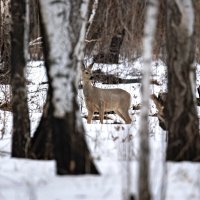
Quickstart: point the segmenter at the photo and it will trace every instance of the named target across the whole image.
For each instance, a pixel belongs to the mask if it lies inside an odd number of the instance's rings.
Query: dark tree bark
[[[29,36],[30,40],[29,45],[29,58],[32,60],[42,60],[43,58],[42,37],[41,39],[40,23],[39,6],[39,0],[30,0],[29,8],[30,10],[30,15],[29,13],[30,21],[30,27]]]
[[[52,92],[51,85],[49,85],[49,88],[47,92],[47,96],[45,104],[43,108],[43,112],[40,121],[36,130],[34,133],[30,143],[29,150],[29,158],[33,159],[48,160],[54,159],[54,147],[52,137],[53,132],[52,127],[52,119],[53,111],[51,102],[52,96]],[[41,20],[38,21],[39,25],[38,31],[40,29],[42,38],[41,37],[42,46],[42,50],[45,57],[45,65],[48,72],[49,66],[48,59],[49,46],[48,41],[45,41],[46,37],[45,36],[45,29],[44,25]],[[42,19],[40,6],[39,4],[39,0],[35,2],[32,0],[32,3],[38,8],[37,12],[39,20],[40,19]],[[49,80],[50,80],[49,73],[47,73],[48,79]],[[29,47],[29,54],[30,52],[30,45]]]
[[[123,40],[125,32],[124,28],[122,31],[112,37],[110,44],[109,49],[107,53],[100,53],[94,56],[93,61],[93,62],[97,63],[114,64],[119,64],[119,58],[120,50]]]
[[[40,20],[39,13],[39,4],[38,0],[30,0],[30,9],[29,7],[30,11],[30,15],[29,13],[30,19],[30,28],[29,35],[30,41],[35,39],[39,37],[40,37],[41,33],[40,35],[40,22],[39,18]]]
[[[1,6],[3,6],[1,20],[1,44],[0,49],[1,53],[0,68],[0,84],[10,84],[10,79],[11,61],[11,37],[10,39],[11,24],[10,5],[10,1],[8,0],[3,0]]]
[[[195,87],[194,84],[194,75],[195,69],[193,65],[195,48],[194,47],[194,27],[192,26],[194,22],[193,17],[193,10],[192,1],[187,2],[174,0],[169,0],[168,3],[167,37],[167,46],[168,58],[167,62],[168,68],[168,85],[167,108],[168,134],[167,160],[178,161],[200,161],[200,141],[197,111],[196,108],[194,92]]]
[[[49,92],[50,102],[49,113],[51,116],[51,121],[52,135],[54,147],[54,154],[57,165],[57,173],[61,175],[66,174],[81,174],[90,173],[97,174],[98,172],[93,162],[85,139],[83,126],[79,111],[79,107],[76,100],[77,94],[77,86],[76,79],[80,57],[76,54],[79,52],[82,54],[83,49],[81,49],[78,43],[83,32],[80,34],[82,25],[80,9],[83,0],[69,1],[70,11],[67,6],[61,2],[51,1],[50,2],[42,0],[40,2],[42,26],[42,34],[44,38],[44,49],[45,59],[49,81]],[[63,34],[60,30],[54,31],[55,27],[53,29],[51,24],[49,22],[49,17],[54,18],[55,25],[58,28],[65,27]],[[54,48],[59,49],[64,49],[64,51],[57,52],[57,54],[52,54]],[[55,12],[55,13],[47,15],[42,14],[51,10],[52,8]],[[60,80],[64,81],[64,84],[54,84],[59,82]],[[62,96],[56,94],[62,92]],[[59,37],[60,41],[54,40]],[[61,61],[65,60],[64,63]]]
[[[105,0],[100,0],[102,1],[98,1],[98,4],[93,6],[96,6],[95,13],[93,18],[88,27],[86,37],[86,48],[87,52],[85,52],[89,55],[91,55],[92,52],[95,45],[99,38],[100,40],[102,33],[102,28],[105,21],[105,16],[106,12],[105,7]],[[90,1],[94,3],[96,2],[93,0]],[[92,11],[90,7],[90,14],[92,14],[91,11]],[[92,7],[92,5],[89,6]]]
[[[119,59],[120,49],[124,38],[125,32],[125,30],[120,22],[119,24],[118,22],[117,26],[113,23],[110,24],[108,23],[114,19],[111,18],[117,18],[115,19],[119,20],[116,13],[118,12],[122,12],[122,9],[120,5],[118,5],[117,1],[112,1],[112,7],[107,1],[103,0],[97,2],[95,1],[91,1],[96,9],[93,17],[90,21],[87,32],[86,39],[86,53],[87,55],[91,55],[93,49],[98,40],[102,40],[104,38],[103,40],[106,40],[106,42],[104,41],[104,42],[109,44],[104,48],[99,48],[102,50],[98,50],[98,54],[94,55],[93,61],[96,63],[114,64],[118,64],[119,63]],[[105,19],[109,16],[107,16],[108,12],[112,12],[113,16],[108,19]],[[109,30],[105,35],[106,28],[110,29]],[[108,22],[105,20],[109,20],[109,22]],[[121,9],[117,8],[120,7]],[[119,19],[122,20],[123,22],[123,19]],[[91,4],[90,7],[91,9]],[[110,8],[108,7],[111,6]],[[105,26],[110,26],[108,27]]]
[[[11,38],[11,47],[12,45],[11,54],[11,76],[12,98],[13,122],[12,148],[12,156],[15,157],[23,157],[21,158],[27,157],[29,141],[30,141],[30,126],[28,109],[27,98],[27,93],[25,81],[24,70],[26,63],[24,53],[24,46],[27,45],[25,39],[25,31],[24,26],[25,28],[26,8],[26,0],[11,0],[12,25]]]
[[[76,99],[74,99],[74,112],[70,113],[67,113],[65,117],[62,119],[57,118],[53,118],[53,138],[55,150],[55,158],[57,162],[57,173],[60,174],[84,174],[89,173],[94,174],[98,174],[98,172],[93,162],[89,152],[85,138],[84,133],[85,132],[83,126],[78,127],[77,120],[78,120],[76,114],[79,110],[78,105],[76,101]]]
[[[29,158],[34,159],[38,159],[47,160],[54,159],[53,143],[52,136],[52,109],[50,106],[50,99],[49,90],[48,90],[46,103],[45,104],[43,110],[42,116],[40,120],[39,124],[35,132],[34,133],[33,138],[31,138],[31,140],[29,150]]]

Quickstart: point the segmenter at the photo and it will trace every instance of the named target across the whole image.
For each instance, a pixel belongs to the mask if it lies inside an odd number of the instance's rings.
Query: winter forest
[[[200,200],[200,136],[199,132],[200,104],[200,0],[0,0],[0,200],[181,200]]]

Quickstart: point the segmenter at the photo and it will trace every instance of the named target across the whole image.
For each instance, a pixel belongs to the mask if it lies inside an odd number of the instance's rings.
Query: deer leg
[[[87,121],[88,124],[92,124],[91,123],[93,117],[93,113],[95,112],[88,110],[88,114]]]
[[[128,114],[128,110],[127,112],[123,113],[123,115],[125,119],[126,124],[131,124],[132,120],[130,117],[129,112]]]
[[[119,117],[123,119],[125,122],[126,120],[122,114],[118,111],[115,111],[118,116],[119,114]]]
[[[130,117],[129,112],[128,114],[128,110],[122,112],[118,111],[120,113],[126,124],[131,124],[132,120]]]

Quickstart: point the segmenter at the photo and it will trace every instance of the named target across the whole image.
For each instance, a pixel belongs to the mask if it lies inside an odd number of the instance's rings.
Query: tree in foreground
[[[24,51],[25,51],[24,47],[27,46],[28,42],[26,38],[27,33],[25,29],[26,9],[26,0],[11,0],[12,27],[11,38],[11,76],[12,98],[13,122],[12,148],[12,157],[20,157],[24,158],[28,156],[28,148],[30,140],[30,125],[28,109],[27,96],[26,83],[24,71],[26,64],[25,56]]]
[[[200,161],[200,146],[199,125],[195,100],[195,87],[194,76],[195,72],[194,61],[195,48],[194,43],[194,18],[193,1],[189,0],[185,1],[172,0],[168,1],[167,30],[167,49],[168,57],[167,61],[168,71],[168,84],[167,111],[168,135],[167,160],[180,161],[186,160],[191,161]]]
[[[50,97],[49,114],[51,115],[52,135],[54,146],[54,154],[57,165],[57,174],[81,174],[90,173],[97,174],[98,172],[92,160],[84,135],[84,130],[77,100],[77,85],[79,78],[79,71],[81,63],[80,61],[83,59],[83,41],[85,33],[85,26],[86,24],[85,17],[87,13],[88,2],[80,0],[71,0],[67,2],[63,1],[40,0],[40,5],[43,28],[42,32],[45,43],[45,59],[49,81],[49,99]]]
[[[150,164],[149,159],[150,155],[149,146],[149,120],[148,122],[149,109],[150,89],[149,87],[150,83],[151,69],[152,53],[154,36],[155,36],[157,18],[158,10],[158,1],[156,0],[149,0],[147,7],[145,20],[144,33],[143,48],[144,46],[143,54],[144,64],[143,68],[142,87],[142,104],[140,120],[140,147],[139,170],[139,184],[138,199],[141,200],[150,200],[151,198],[150,186],[149,181],[149,174]]]

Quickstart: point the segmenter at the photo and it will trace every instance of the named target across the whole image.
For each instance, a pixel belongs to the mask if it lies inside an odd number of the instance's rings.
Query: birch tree
[[[194,42],[194,19],[193,0],[168,0],[167,41],[167,48],[168,58],[167,62],[168,68],[168,94],[167,101],[168,137],[167,160],[180,161],[184,160],[193,161],[200,161],[200,144],[198,119],[195,98],[195,84],[194,79],[195,75],[194,58],[195,49]]]
[[[144,28],[143,53],[143,65],[142,88],[142,105],[140,119],[140,128],[139,132],[140,136],[140,147],[139,170],[139,188],[138,199],[141,200],[149,200],[151,199],[151,195],[149,185],[149,130],[149,126],[148,119],[149,109],[150,87],[149,89],[151,72],[152,49],[153,42],[156,28],[157,15],[158,11],[158,1],[156,0],[149,0],[147,6],[147,10],[145,24]]]
[[[13,122],[12,148],[12,157],[21,157],[23,158],[28,156],[28,149],[30,138],[30,126],[28,109],[26,83],[25,76],[24,72],[26,64],[25,55],[25,48],[27,48],[28,42],[27,37],[28,31],[25,27],[26,21],[26,6],[27,0],[11,0],[12,27],[11,36],[11,76],[12,98]]]
[[[61,1],[49,0],[39,0],[43,26],[44,27],[43,34],[45,42],[45,49],[46,63],[49,80],[49,85],[50,105],[52,117],[51,121],[53,133],[54,151],[57,167],[57,174],[73,174],[98,173],[96,168],[91,158],[85,139],[83,126],[80,115],[79,108],[77,101],[77,85],[79,78],[79,72],[81,60],[83,59],[83,42],[85,34],[86,21],[85,17],[87,13],[88,1],[78,0]]]

